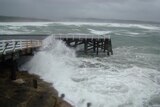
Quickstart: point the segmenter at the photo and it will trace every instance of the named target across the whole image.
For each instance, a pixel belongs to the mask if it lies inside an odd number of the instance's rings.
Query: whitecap
[[[101,31],[92,29],[88,29],[92,34],[101,35],[108,34],[112,32],[110,31]]]
[[[92,26],[98,26],[111,27],[115,27],[130,28],[135,28],[146,29],[150,30],[148,29],[153,30],[160,30],[160,27],[152,25],[146,24],[133,24],[119,23],[100,23],[96,22],[98,23],[92,22],[88,23],[90,22],[86,23],[88,22],[53,22],[53,24],[57,24],[68,25],[66,26],[70,25],[81,26],[85,25]]]

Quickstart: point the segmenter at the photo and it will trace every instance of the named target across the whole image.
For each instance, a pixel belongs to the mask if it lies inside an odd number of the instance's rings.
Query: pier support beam
[[[84,48],[85,54],[87,54],[88,46],[88,40],[86,38],[84,41]]]
[[[104,42],[105,41],[101,40],[101,50],[103,50],[104,46]]]
[[[36,79],[33,79],[33,86],[36,90],[38,86],[37,81]]]
[[[103,51],[105,54],[106,49],[107,41],[105,38],[103,46],[104,49]]]
[[[95,54],[96,50],[96,41],[97,40],[93,39],[93,51]]]
[[[99,49],[99,41],[97,39],[96,50],[96,55],[98,55]]]
[[[11,73],[10,78],[12,80],[16,80],[16,73],[18,70],[18,66],[17,61],[12,59],[11,61],[10,59],[11,63],[10,61],[11,66],[10,64],[11,69]]]
[[[76,39],[75,42],[74,46],[76,49],[78,42]]]
[[[66,39],[66,43],[68,47],[69,46],[70,48],[71,44],[70,45],[71,41],[70,43],[71,40],[70,39]]]

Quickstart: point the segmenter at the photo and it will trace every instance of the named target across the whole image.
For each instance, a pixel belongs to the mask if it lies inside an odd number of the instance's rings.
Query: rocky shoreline
[[[32,74],[30,74],[26,71],[18,71],[17,74],[17,80],[13,81],[10,80],[10,74],[9,69],[2,69],[4,70],[0,70],[0,107],[74,107],[63,99],[64,95],[61,95],[61,97],[58,96],[58,92],[53,86],[51,83],[48,83],[42,80],[39,76]],[[35,88],[35,80],[37,85]]]

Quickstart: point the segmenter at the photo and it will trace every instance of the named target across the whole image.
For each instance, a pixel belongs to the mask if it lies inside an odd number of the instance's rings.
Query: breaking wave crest
[[[139,31],[139,30],[147,32],[154,31],[154,32],[157,31],[159,32],[160,28],[160,26],[156,25],[146,24],[134,24],[116,23],[98,23],[92,22],[94,23],[80,22],[26,22],[13,22],[7,23],[3,22],[5,23],[0,23],[0,34],[10,34],[10,32],[16,33],[18,34],[23,33],[27,34],[26,33],[34,34],[33,33],[43,34],[62,33],[83,33],[104,34],[104,33],[107,34],[112,32],[116,32],[121,29],[124,29],[128,31],[132,30],[135,31]],[[136,32],[132,35],[136,35],[134,34],[139,32]]]
[[[92,29],[87,29],[89,30],[91,30],[89,31],[93,34],[100,35],[110,34],[112,32],[110,31],[100,31]]]
[[[111,27],[115,27],[130,28],[138,28],[145,29],[156,30],[160,30],[160,28],[159,27],[147,24],[132,24],[118,23],[92,23],[78,22],[80,23],[76,22],[77,23],[69,22],[56,22],[56,24],[68,25],[66,26],[70,25],[81,26],[85,25],[92,26],[100,26]]]

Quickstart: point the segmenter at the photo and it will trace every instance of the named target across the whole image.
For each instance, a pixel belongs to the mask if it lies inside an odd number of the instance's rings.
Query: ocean
[[[134,23],[116,23],[76,22],[8,22],[2,23],[1,21],[0,26],[0,34],[47,34],[51,35],[44,40],[43,46],[40,51],[36,53],[30,60],[20,67],[20,69],[24,69],[30,72],[38,75],[46,81],[53,83],[53,85],[59,92],[60,96],[63,92],[65,95],[65,99],[76,107],[86,107],[87,103],[91,103],[91,107],[160,107],[160,24]],[[72,49],[67,47],[63,42],[59,40],[55,40],[52,34],[76,34],[92,34],[101,35],[105,34],[111,36],[114,55],[110,56],[104,55],[99,54],[98,56],[94,55],[81,55],[77,54],[76,49]]]

